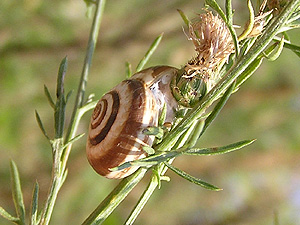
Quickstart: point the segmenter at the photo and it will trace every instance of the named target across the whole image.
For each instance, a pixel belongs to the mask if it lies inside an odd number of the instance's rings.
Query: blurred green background
[[[300,82],[300,60],[292,52],[285,50],[277,62],[265,61],[256,73],[230,100],[220,115],[204,136],[199,146],[206,147],[225,145],[239,140],[257,138],[256,142],[243,150],[226,155],[201,157],[180,157],[175,162],[176,166],[224,189],[220,192],[214,192],[203,189],[182,179],[170,172],[171,183],[163,183],[162,189],[156,191],[137,220],[135,224],[156,225],[191,225],[202,224],[206,225],[237,224],[274,224],[274,214],[278,215],[280,224],[300,224]],[[50,136],[53,132],[53,114],[43,93],[43,85],[46,84],[54,97],[57,71],[61,60],[67,55],[69,63],[66,79],[66,90],[76,90],[84,58],[91,20],[85,16],[86,8],[83,1],[61,0],[0,0],[0,7],[0,192],[0,205],[13,214],[14,209],[10,188],[9,161],[13,158],[19,167],[25,202],[28,212],[33,186],[37,179],[40,186],[40,205],[44,202],[51,176],[51,149],[35,121],[34,110],[38,111]],[[125,77],[125,62],[129,61],[135,67],[151,43],[160,33],[164,32],[164,39],[146,67],[163,64],[181,67],[193,54],[193,46],[187,39],[182,30],[183,23],[176,9],[180,8],[191,18],[202,10],[203,0],[116,0],[107,2],[99,39],[90,74],[87,94],[95,93],[97,99]],[[80,224],[118,182],[100,177],[90,167],[85,156],[85,136],[75,144],[68,163],[69,175],[58,197],[51,224]],[[104,224],[122,224],[143,190],[148,176],[134,190],[125,201]],[[236,17],[234,23],[242,26],[247,19],[246,1],[233,1]],[[78,133],[87,132],[90,113],[81,122]],[[291,32],[291,39],[299,45],[300,31]],[[68,120],[72,108],[70,104],[66,114]],[[0,224],[10,224],[1,217]],[[69,103],[74,102],[74,93]]]

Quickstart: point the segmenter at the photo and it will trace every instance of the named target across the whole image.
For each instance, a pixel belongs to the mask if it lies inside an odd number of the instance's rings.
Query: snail
[[[172,123],[178,103],[172,94],[170,87],[171,80],[176,76],[178,69],[168,66],[156,66],[140,71],[127,80],[123,81],[102,97],[97,104],[92,115],[86,149],[88,161],[97,173],[108,178],[117,179],[123,178],[130,175],[138,169],[138,167],[132,167],[117,171],[111,171],[110,169],[118,166],[126,162],[136,160],[147,156],[147,153],[143,150],[143,146],[152,146],[154,140],[154,136],[144,134],[143,130],[150,126],[157,126],[160,113],[165,104],[167,110],[165,122]]]
[[[139,167],[131,167],[117,171],[110,170],[126,162],[140,159],[148,155],[143,149],[144,146],[152,146],[154,139],[154,135],[148,135],[143,132],[147,127],[157,126],[160,113],[166,105],[166,117],[165,122],[171,124],[175,119],[175,114],[181,110],[195,107],[203,97],[207,94],[220,78],[219,73],[224,64],[228,61],[230,54],[234,52],[234,45],[229,31],[225,22],[219,17],[208,11],[203,14],[199,14],[197,19],[193,22],[189,22],[187,37],[194,43],[196,54],[197,55],[190,60],[180,69],[168,66],[158,66],[149,68],[139,72],[134,75],[129,79],[122,82],[101,98],[95,108],[91,120],[86,150],[88,160],[97,173],[108,178],[123,178],[133,173]]]

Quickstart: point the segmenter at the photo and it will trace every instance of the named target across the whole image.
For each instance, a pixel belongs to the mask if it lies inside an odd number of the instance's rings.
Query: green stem
[[[77,95],[75,101],[75,103],[70,122],[67,133],[65,139],[65,143],[69,142],[73,138],[75,137],[76,133],[82,115],[87,111],[82,110],[80,109],[86,106],[83,106],[85,90],[88,78],[89,71],[92,61],[92,59],[96,45],[103,13],[106,0],[98,0],[96,6],[95,12],[92,25],[90,34],[87,48],[86,55],[82,71],[80,82],[78,88]],[[70,144],[63,153],[62,158],[62,165],[64,171],[72,146],[72,144]]]
[[[129,225],[133,224],[139,214],[153,193],[158,186],[160,187],[160,182],[161,182],[160,178],[167,172],[167,167],[162,163],[157,166],[157,175],[153,173],[151,179],[146,189],[142,195],[134,208],[127,219],[125,223],[125,225]],[[195,121],[195,122],[181,137],[177,142],[174,147],[179,148],[183,147],[184,144],[189,141],[191,136],[193,136],[194,132],[194,129],[198,122],[199,121]],[[168,161],[170,165],[172,163],[174,159],[170,159]]]
[[[140,168],[139,170],[132,175],[128,177],[123,179],[116,187],[101,203],[90,215],[82,224],[83,225],[97,224],[101,224],[113,211],[124,199],[131,191],[140,181],[144,176],[148,169],[144,168]]]
[[[53,153],[53,162],[52,177],[51,184],[47,199],[42,215],[40,224],[45,225],[49,224],[49,223],[57,196],[65,178],[66,172],[66,166],[68,158],[71,148],[71,144],[63,151],[65,142],[66,143],[74,137],[78,127],[79,121],[83,113],[83,110],[80,111],[84,101],[84,95],[90,67],[92,60],[93,55],[96,44],[103,12],[104,10],[105,0],[97,1],[95,13],[91,29],[90,36],[88,43],[87,51],[84,63],[80,81],[75,102],[74,108],[72,114],[70,123],[69,128],[66,135],[65,141],[61,138],[54,140],[52,145]],[[64,131],[60,131],[61,134]]]
[[[50,189],[48,195],[48,196],[43,212],[40,223],[41,225],[45,225],[49,224],[49,223],[53,210],[56,199],[62,183],[62,177],[63,173],[61,172],[60,153],[62,152],[61,150],[63,146],[63,142],[62,138],[60,139],[55,139],[52,144],[53,154],[53,160],[52,177]]]
[[[73,138],[77,129],[78,125],[78,121],[76,119],[76,115],[78,114],[78,110],[83,106],[84,102],[84,96],[90,68],[92,61],[92,59],[96,45],[98,36],[103,13],[106,0],[98,0],[96,6],[95,14],[93,20],[92,27],[90,32],[88,44],[84,63],[81,75],[79,86],[77,92],[77,94],[73,111],[71,118],[70,123],[66,137],[66,142]]]
[[[147,202],[157,187],[158,185],[158,177],[153,175],[152,175],[151,179],[148,185],[139,200],[135,207],[128,218],[127,219],[125,223],[125,225],[129,225],[133,224],[135,220]]]
[[[164,164],[160,164],[157,170],[158,170],[158,172],[159,176],[156,176],[153,174],[149,183],[139,200],[127,219],[125,223],[125,225],[128,225],[133,224],[139,214],[151,196],[155,190],[159,185],[159,183],[162,181],[158,181],[159,177],[164,175],[166,173],[167,169],[167,168]],[[174,160],[172,159],[168,161],[170,163]]]

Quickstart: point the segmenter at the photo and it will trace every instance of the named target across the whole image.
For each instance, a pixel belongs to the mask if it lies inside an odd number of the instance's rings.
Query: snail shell
[[[144,146],[151,146],[154,140],[154,136],[145,135],[142,131],[149,126],[158,126],[158,118],[165,103],[167,107],[167,113],[166,122],[173,122],[175,111],[178,105],[171,92],[170,87],[170,82],[177,72],[176,68],[165,66],[158,66],[146,69],[134,75],[128,80],[122,82],[102,97],[97,104],[92,115],[86,149],[88,161],[97,173],[108,178],[122,178],[128,176],[138,169],[138,167],[132,167],[117,171],[111,171],[108,169],[116,167],[126,162],[139,159],[148,155],[142,148]]]

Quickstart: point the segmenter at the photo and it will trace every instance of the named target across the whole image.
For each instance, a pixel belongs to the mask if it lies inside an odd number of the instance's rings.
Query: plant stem
[[[157,176],[152,175],[151,179],[148,185],[139,200],[135,207],[128,218],[127,219],[125,223],[125,225],[129,225],[133,224],[135,220],[147,202],[151,196],[158,185],[158,180]]]
[[[96,8],[91,29],[86,55],[81,76],[74,107],[72,114],[70,123],[69,128],[66,135],[65,141],[61,138],[55,139],[52,144],[53,154],[53,162],[52,177],[51,184],[47,199],[42,215],[40,224],[45,225],[49,224],[50,219],[52,214],[55,202],[59,191],[62,185],[66,175],[66,166],[68,158],[71,148],[71,144],[64,150],[64,144],[71,140],[75,135],[80,120],[82,115],[82,111],[80,111],[84,101],[84,95],[90,67],[92,60],[93,55],[96,44],[103,12],[104,10],[105,0],[99,0],[96,4]],[[58,131],[61,133],[64,131]]]
[[[144,168],[140,168],[139,170],[132,175],[128,177],[123,179],[116,187],[101,203],[90,215],[82,224],[82,225],[97,224],[101,224],[113,211],[124,199],[130,192],[140,181],[144,176],[148,169]]]
[[[96,4],[96,7],[94,16],[92,26],[90,33],[85,59],[82,71],[81,76],[74,107],[66,137],[66,142],[73,138],[75,136],[75,132],[77,129],[79,121],[78,118],[77,113],[78,115],[78,110],[83,106],[84,102],[84,96],[90,68],[92,61],[92,59],[96,45],[103,13],[106,0],[98,0]]]
[[[219,97],[235,80],[262,52],[272,40],[279,30],[285,23],[291,14],[299,4],[300,0],[291,0],[282,11],[280,15],[269,24],[264,33],[252,47],[247,55],[239,58],[235,64],[228,72],[216,85],[187,115],[164,139],[163,141],[156,150],[163,151],[170,150],[177,140],[186,130],[189,127],[198,119],[213,102],[219,98]],[[121,202],[129,192],[142,178],[146,169],[141,169],[131,176],[122,180],[119,184],[100,204],[83,224],[99,224],[105,220],[108,216]],[[157,185],[157,182],[152,182],[152,179],[147,189],[141,199],[141,206],[143,206],[153,192]],[[130,189],[123,189],[128,186],[132,188]],[[138,205],[137,211],[141,211]]]
[[[160,188],[161,177],[166,173],[168,168],[166,167],[164,163],[162,163],[157,166],[157,171],[158,175],[154,174],[153,173],[150,181],[146,189],[140,198],[138,202],[130,214],[126,221],[125,225],[129,225],[133,224],[139,214],[157,187]],[[200,131],[198,130],[203,128],[204,127],[198,123],[200,122],[196,120],[184,134],[179,138],[177,142],[173,147],[177,149],[181,148],[185,145],[189,145],[189,147],[193,147],[195,143],[196,142],[190,142],[191,138],[193,138],[194,135],[199,136]],[[168,163],[171,164],[174,160],[175,158],[168,160]]]
[[[44,208],[43,211],[40,224],[45,225],[49,224],[49,223],[53,210],[56,199],[62,183],[61,181],[62,181],[63,174],[61,170],[61,165],[59,160],[60,156],[59,152],[60,153],[63,146],[63,141],[61,137],[60,139],[56,139],[54,140],[52,145],[53,153],[53,160],[52,177],[50,189],[49,191],[47,200]]]

